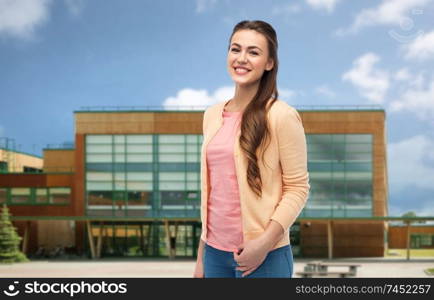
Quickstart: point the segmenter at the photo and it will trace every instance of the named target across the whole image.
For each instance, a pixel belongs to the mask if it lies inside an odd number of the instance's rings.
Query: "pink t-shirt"
[[[220,250],[234,252],[243,241],[240,201],[239,192],[234,159],[234,146],[236,134],[239,129],[242,112],[231,112],[223,111],[223,124],[211,141],[207,144],[206,154],[210,184],[210,195],[208,201],[207,240],[207,244]]]

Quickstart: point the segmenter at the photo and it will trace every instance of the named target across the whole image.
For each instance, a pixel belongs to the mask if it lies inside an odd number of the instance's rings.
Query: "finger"
[[[242,272],[249,270],[250,268],[246,266],[239,266],[235,269]]]
[[[239,264],[239,261],[243,260],[244,256],[244,252],[243,252],[239,254],[234,252],[234,260],[238,262]]]
[[[239,256],[237,253],[238,252],[234,252],[233,256],[235,261],[237,262],[237,260]]]

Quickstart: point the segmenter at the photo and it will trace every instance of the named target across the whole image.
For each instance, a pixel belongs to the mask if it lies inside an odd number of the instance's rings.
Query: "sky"
[[[229,37],[235,24],[242,20],[263,20],[271,24],[277,32],[279,44],[279,62],[278,85],[280,98],[297,108],[306,105],[378,105],[386,111],[387,148],[389,199],[389,215],[399,215],[412,209],[419,216],[434,214],[434,0],[184,0],[0,0],[0,136],[14,139],[19,151],[42,155],[42,148],[74,141],[74,112],[85,107],[141,106],[186,107],[198,109],[232,98],[234,86],[226,70],[226,57]]]

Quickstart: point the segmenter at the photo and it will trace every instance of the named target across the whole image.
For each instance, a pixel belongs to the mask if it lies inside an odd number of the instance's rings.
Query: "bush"
[[[25,254],[19,250],[19,245],[22,238],[18,236],[15,228],[10,220],[10,214],[6,204],[4,204],[0,218],[0,263],[4,263],[25,262],[29,261]]]

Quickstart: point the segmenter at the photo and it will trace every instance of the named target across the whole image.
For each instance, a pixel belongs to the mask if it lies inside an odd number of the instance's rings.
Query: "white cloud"
[[[424,72],[420,72],[416,75],[411,73],[407,68],[400,68],[393,76],[394,81],[399,81],[399,85],[406,87],[404,88],[412,87],[421,88],[425,82],[425,79]]]
[[[236,89],[232,86],[223,86],[214,91],[211,95],[207,90],[204,89],[198,90],[187,88],[181,90],[177,93],[176,97],[169,97],[163,101],[163,105],[166,110],[203,110],[207,107],[216,103],[228,100],[232,98]]]
[[[340,0],[306,0],[306,3],[311,7],[314,9],[319,10],[325,10],[329,13],[333,12],[335,7]]]
[[[80,14],[84,7],[84,0],[65,0],[65,3],[67,8],[71,15],[76,16],[80,15]]]
[[[411,76],[407,68],[402,68],[396,72],[394,76],[394,79],[400,81],[406,81],[410,79],[411,77]]]
[[[287,102],[294,98],[298,93],[295,91],[290,89],[282,88],[278,88],[279,96],[278,98],[282,100],[287,101]]]
[[[395,194],[406,188],[413,188],[411,189],[424,188],[434,190],[434,156],[432,152],[434,148],[434,141],[423,135],[419,135],[406,139],[396,143],[390,143],[388,146],[388,169],[390,189]]]
[[[434,205],[433,200],[434,198],[424,201],[425,203],[422,207],[414,210],[414,211],[416,214],[416,216],[434,216]],[[431,223],[432,225],[432,221],[428,221]]]
[[[200,13],[198,14],[205,12],[205,11],[210,9],[216,4],[218,0],[196,0],[196,13]]]
[[[417,36],[411,43],[402,46],[402,48],[405,52],[405,58],[418,60],[420,61],[430,59],[434,59],[434,30],[431,32]]]
[[[0,0],[0,36],[3,35],[26,39],[31,39],[37,27],[41,25],[49,19],[49,7],[52,2],[51,0]]]
[[[320,85],[322,86],[318,86],[315,90],[315,93],[326,96],[326,97],[330,98],[334,98],[336,96],[335,92],[330,89],[327,85]]]
[[[349,28],[342,28],[337,30],[336,33],[339,37],[348,34],[353,34],[358,32],[365,27],[379,25],[399,25],[405,29],[410,25],[412,25],[412,21],[406,14],[410,13],[412,9],[416,9],[420,10],[424,5],[433,0],[384,0],[376,7],[362,10],[355,18],[355,20]]]
[[[301,11],[301,7],[299,5],[295,4],[287,4],[283,5],[276,5],[272,7],[272,12],[271,10],[272,15],[290,15],[295,14]]]
[[[397,100],[390,102],[390,108],[392,112],[401,111],[409,111],[415,113],[420,119],[431,122],[434,125],[434,80],[432,80],[428,87],[423,88],[423,81],[424,83],[423,75],[419,74],[418,77],[423,79],[415,79],[415,83],[407,88],[400,96]],[[418,83],[417,80],[422,81],[422,83]]]
[[[342,75],[342,80],[351,82],[354,86],[358,88],[360,94],[364,97],[375,103],[383,103],[385,95],[389,87],[389,76],[388,72],[375,67],[375,64],[380,61],[380,57],[373,53],[366,53],[356,59],[353,63],[353,68]]]

